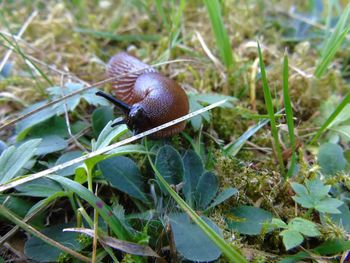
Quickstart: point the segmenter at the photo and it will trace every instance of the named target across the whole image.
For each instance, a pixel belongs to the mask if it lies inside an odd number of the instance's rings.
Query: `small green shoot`
[[[343,202],[335,198],[330,197],[328,193],[329,193],[331,186],[329,185],[324,185],[322,181],[318,178],[311,180],[305,179],[305,186],[301,184],[297,183],[290,183],[296,195],[292,197],[294,201],[301,205],[302,207],[310,209],[314,209],[321,213],[339,214],[341,212],[337,209],[343,204]]]

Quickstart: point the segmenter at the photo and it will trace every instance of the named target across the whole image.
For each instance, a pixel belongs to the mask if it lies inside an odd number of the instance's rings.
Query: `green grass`
[[[232,69],[234,66],[234,60],[231,47],[231,44],[228,37],[227,32],[225,28],[221,11],[220,2],[217,0],[204,0],[210,19],[211,25],[215,36],[217,47],[219,51],[221,59],[227,68]]]
[[[265,105],[269,116],[271,127],[271,132],[274,142],[274,147],[277,158],[280,168],[281,174],[284,175],[285,173],[284,169],[285,169],[283,160],[281,147],[278,136],[278,130],[276,124],[274,108],[271,94],[270,89],[268,83],[265,66],[262,55],[260,44],[258,44],[259,61],[261,72],[262,82],[264,95]]]

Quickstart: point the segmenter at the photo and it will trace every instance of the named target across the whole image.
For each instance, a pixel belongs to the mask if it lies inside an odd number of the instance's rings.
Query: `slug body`
[[[115,124],[126,123],[129,129],[133,130],[136,134],[158,126],[187,114],[189,110],[189,105],[187,96],[183,89],[174,81],[164,76],[146,64],[134,57],[123,52],[112,57],[107,66],[107,74],[110,78],[119,76],[121,77],[112,83],[113,93],[115,98],[101,92],[97,94],[104,97],[112,102],[124,112],[126,116],[124,120]],[[185,121],[159,131],[152,135],[153,138],[167,137],[180,132],[185,128]]]

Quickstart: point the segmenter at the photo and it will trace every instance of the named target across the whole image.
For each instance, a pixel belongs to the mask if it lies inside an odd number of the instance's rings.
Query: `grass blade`
[[[223,22],[221,11],[220,2],[217,0],[204,0],[211,22],[212,28],[214,32],[216,40],[217,46],[219,50],[222,61],[223,61],[227,68],[233,68],[234,65],[234,61],[232,53],[231,45],[226,31]]]
[[[243,262],[248,262],[239,252],[238,248],[234,247],[234,246],[227,243],[210,227],[206,224],[188,204],[174,191],[159,172],[155,166],[152,160],[150,155],[148,153],[148,158],[157,178],[162,185],[168,192],[173,198],[181,208],[184,211],[188,214],[191,218],[201,229],[218,247],[230,262],[234,262],[238,263]],[[145,142],[147,150],[148,149],[147,142],[147,138]]]
[[[334,57],[336,53],[341,46],[347,35],[350,30],[350,25],[349,21],[350,13],[350,4],[348,4],[338,21],[334,31],[325,43],[321,53],[321,57],[319,61],[314,74],[317,78],[321,78],[325,73],[331,61]]]
[[[284,104],[288,129],[290,142],[292,150],[292,157],[290,167],[287,174],[287,177],[291,177],[293,174],[296,162],[296,144],[294,132],[293,110],[292,109],[291,100],[289,94],[289,90],[288,79],[289,75],[288,66],[288,56],[286,53],[284,57],[283,68],[283,92]]]
[[[337,107],[333,112],[323,124],[320,129],[319,129],[315,135],[311,140],[309,144],[314,144],[315,142],[320,136],[330,125],[336,118],[350,101],[350,92],[348,92],[343,100]]]
[[[271,131],[274,141],[274,146],[278,161],[281,169],[281,172],[284,176],[284,165],[282,156],[282,152],[278,137],[278,133],[275,118],[274,108],[273,104],[270,90],[268,85],[266,72],[264,62],[262,56],[260,45],[258,42],[259,64],[260,62],[260,64],[263,88],[265,103],[269,117],[271,125]]]

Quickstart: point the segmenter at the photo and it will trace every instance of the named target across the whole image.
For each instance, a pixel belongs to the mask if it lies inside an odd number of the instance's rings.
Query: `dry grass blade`
[[[32,21],[37,15],[39,13],[36,11],[34,11],[28,18],[23,25],[18,33],[15,37],[15,39],[20,39],[25,31],[28,27]],[[7,62],[11,55],[13,51],[13,49],[9,49],[6,53],[2,61],[1,60],[0,69],[0,73],[3,69],[3,68]]]
[[[203,113],[221,105],[227,101],[226,99],[212,104],[206,107],[169,122],[144,132],[131,137],[124,140],[90,153],[81,157],[72,160],[40,172],[2,185],[0,185],[0,192],[4,191],[25,183],[45,176],[56,172],[72,165],[77,164],[93,157],[103,154],[112,150],[118,147],[132,142],[154,133],[158,131],[169,127],[186,120]]]
[[[122,240],[117,239],[109,236],[98,236],[98,240],[103,244],[108,246],[122,251],[131,254],[135,255],[148,256],[160,258],[160,256],[148,246],[141,245],[134,243]],[[67,228],[62,231],[72,232],[76,232],[80,233],[85,234],[91,237],[94,237],[94,230],[83,228]]]
[[[76,91],[66,95],[58,99],[52,101],[25,114],[7,123],[3,124],[0,127],[0,131],[36,113],[46,108],[56,104],[69,98],[95,87],[98,87],[109,82],[128,76],[130,74],[136,73],[144,70],[150,67],[158,67],[164,65],[170,64],[172,63],[187,62],[200,63],[198,62],[193,60],[187,59],[176,59],[178,60],[173,60],[159,63],[134,71],[132,71],[126,74],[122,74],[115,77],[110,78],[100,81]]]

